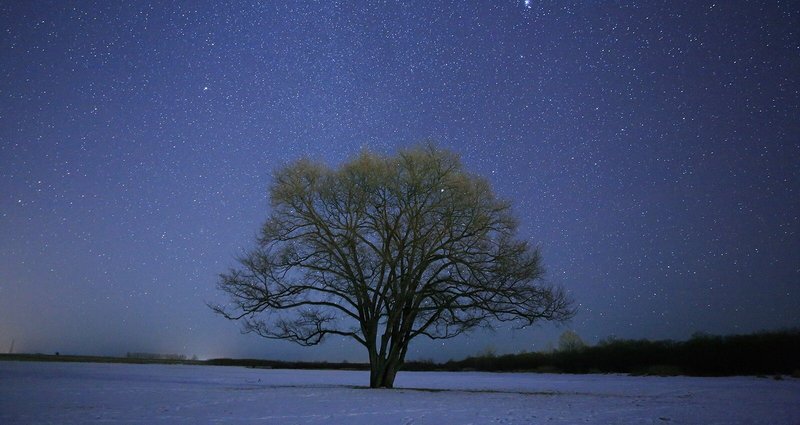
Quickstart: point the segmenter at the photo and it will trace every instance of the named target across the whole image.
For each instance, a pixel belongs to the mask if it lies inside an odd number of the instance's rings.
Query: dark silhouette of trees
[[[493,321],[513,322],[522,328],[541,320],[566,320],[575,313],[563,290],[543,282],[539,251],[524,241],[515,240],[516,225],[508,203],[497,199],[486,180],[466,172],[456,155],[429,145],[400,151],[396,156],[382,156],[366,152],[337,169],[302,159],[277,172],[270,190],[271,211],[254,249],[239,259],[240,266],[222,274],[217,287],[231,297],[228,306],[211,305],[219,315],[243,322],[243,330],[268,338],[283,339],[309,346],[320,343],[327,335],[350,337],[368,349],[371,387],[392,387],[397,372],[405,360],[410,341],[419,336],[435,339],[452,338],[478,326],[489,326]]]
[[[626,340],[610,338],[593,346],[585,346],[578,350],[564,350],[489,356],[483,355],[445,363],[434,368],[445,370],[470,370],[511,372],[516,371],[560,372],[571,373],[627,373],[639,375],[681,375],[704,376],[757,375],[791,375],[800,378],[800,328],[780,331],[762,332],[745,335],[715,336],[697,333],[688,341],[674,341]]]

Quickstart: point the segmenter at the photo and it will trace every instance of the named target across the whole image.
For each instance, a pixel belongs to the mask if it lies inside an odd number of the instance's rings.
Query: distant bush
[[[630,374],[640,376],[678,376],[686,374],[680,367],[671,365],[651,365],[653,366],[648,366],[642,369],[632,371]]]
[[[544,365],[537,367],[534,371],[534,372],[539,373],[561,373],[563,372],[559,369],[553,366],[549,365]]]

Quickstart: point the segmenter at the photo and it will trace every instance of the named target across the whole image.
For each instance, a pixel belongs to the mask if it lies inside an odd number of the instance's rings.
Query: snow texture
[[[207,366],[10,362],[0,362],[0,424],[73,423],[115,422],[161,424],[173,423],[298,424],[622,424],[800,424],[800,380],[789,378],[779,380],[751,377],[713,378],[672,377],[634,377],[613,375],[496,374],[492,373],[400,372],[394,390],[373,390],[364,388],[369,374],[359,371],[322,371],[270,370]]]

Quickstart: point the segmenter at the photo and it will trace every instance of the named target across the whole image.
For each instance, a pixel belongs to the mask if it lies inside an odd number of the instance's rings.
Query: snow
[[[371,390],[363,387],[368,381],[368,373],[359,371],[314,371],[250,369],[237,367],[18,362],[0,361],[0,424],[129,422],[134,423],[173,423],[362,424],[696,424],[800,424],[800,380],[789,378],[780,380],[752,377],[713,378],[671,377],[632,377],[620,375],[580,375],[419,372],[400,372],[394,390]]]

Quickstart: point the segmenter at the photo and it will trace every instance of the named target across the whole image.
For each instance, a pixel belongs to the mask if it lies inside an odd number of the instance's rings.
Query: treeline
[[[161,360],[180,361],[184,361],[188,359],[186,355],[180,354],[149,353],[143,352],[126,352],[126,358],[133,359],[144,359]],[[197,360],[197,356],[193,356],[191,360]]]
[[[639,375],[681,375],[704,376],[759,375],[790,375],[800,378],[800,328],[784,331],[764,332],[747,335],[719,336],[697,334],[687,341],[660,341],[607,339],[594,346],[585,346],[573,332],[572,338],[560,341],[558,350],[504,355],[487,354],[441,363],[430,361],[408,361],[401,369],[408,371],[480,371],[503,372],[578,373],[623,373]],[[188,360],[182,355],[155,355],[147,353],[128,353],[127,357],[116,357],[28,354],[0,354],[0,360],[41,361],[187,364],[198,365],[241,366],[256,368],[301,369],[370,370],[367,363],[332,362],[303,362],[251,359],[234,359]]]
[[[680,375],[703,376],[760,375],[792,375],[800,378],[800,329],[783,331],[765,332],[747,335],[721,336],[697,334],[687,341],[660,341],[607,339],[594,346],[586,346],[582,344],[560,344],[562,349],[545,352],[537,352],[503,355],[488,354],[440,363],[430,361],[407,361],[401,370],[412,371],[479,371],[502,372],[577,373],[622,373],[638,375]],[[203,362],[210,365],[243,366],[255,368],[301,369],[369,370],[369,365],[364,363],[298,362],[252,359],[214,359]]]
[[[369,370],[369,364],[365,363],[333,362],[310,362],[248,359],[216,358],[204,361],[205,364],[219,366],[241,366],[253,368],[276,369],[319,369],[342,370]]]
[[[32,354],[20,353],[12,354],[0,354],[0,361],[31,361],[50,362],[111,363],[138,364],[176,364],[199,365],[206,364],[203,361],[161,357],[155,358],[150,358],[131,356],[122,357],[104,356],[70,355],[65,355],[57,353],[53,354],[31,353]]]
[[[704,376],[757,375],[773,375],[786,374],[800,377],[800,329],[783,331],[754,333],[749,335],[719,336],[697,334],[687,341],[661,341],[608,339],[594,346],[585,346],[568,350],[559,350],[545,353],[537,352],[497,356],[485,355],[437,365],[429,362],[408,365],[416,368],[458,371],[468,370],[485,371],[521,371],[567,373],[624,373],[642,375],[681,375]]]

